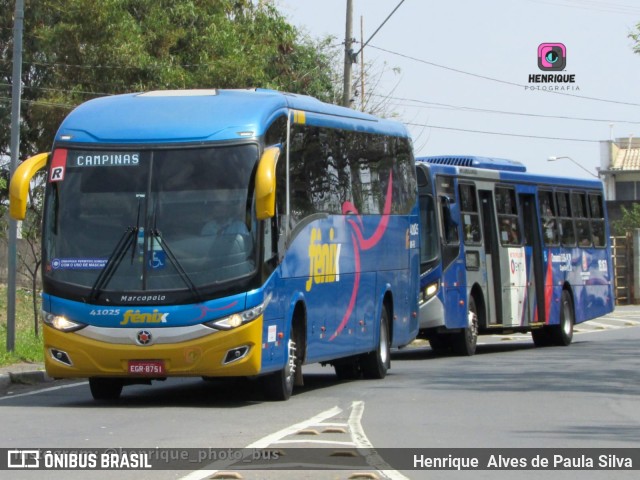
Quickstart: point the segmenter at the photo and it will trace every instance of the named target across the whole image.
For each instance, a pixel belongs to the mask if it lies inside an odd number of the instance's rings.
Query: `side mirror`
[[[275,214],[276,182],[276,165],[280,152],[280,148],[276,147],[269,147],[264,152],[260,160],[257,170],[255,183],[256,203],[256,219],[261,220],[272,218]]]
[[[36,172],[45,167],[49,157],[49,153],[40,153],[22,162],[11,177],[9,190],[10,202],[10,207],[9,212],[12,219],[19,220],[23,220],[26,215],[27,202],[30,182]]]

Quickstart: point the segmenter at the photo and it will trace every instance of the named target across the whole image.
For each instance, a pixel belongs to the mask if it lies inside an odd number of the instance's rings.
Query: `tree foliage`
[[[338,98],[335,76],[337,60],[328,39],[316,41],[302,35],[269,3],[246,0],[101,0],[25,0],[23,40],[21,158],[49,149],[58,126],[71,109],[90,98],[119,93],[158,89],[263,87],[311,95],[330,102]],[[9,154],[11,78],[13,15],[5,14],[0,19],[0,156]],[[0,11],[13,13],[15,0],[0,0]]]
[[[622,214],[621,219],[611,222],[611,226],[613,231],[613,234],[618,236],[623,235],[629,231],[640,228],[640,204],[635,202],[629,210],[624,205],[620,206]]]

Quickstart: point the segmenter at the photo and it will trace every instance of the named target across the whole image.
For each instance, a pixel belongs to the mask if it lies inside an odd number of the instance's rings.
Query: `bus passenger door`
[[[534,194],[520,194],[519,199],[522,210],[524,227],[524,241],[526,253],[527,279],[527,318],[528,324],[542,322],[546,321],[545,320],[543,257],[542,240],[539,226],[539,217]]]
[[[501,322],[504,327],[519,327],[526,323],[526,291],[527,287],[526,258],[521,221],[515,188],[511,186],[496,186],[494,193],[496,207],[499,261],[500,283],[495,285],[500,289],[501,299]]]
[[[486,190],[478,190],[481,206],[483,235],[485,250],[485,257],[486,263],[485,267],[488,292],[486,297],[487,307],[487,326],[502,324],[501,285],[499,246],[496,230],[496,220],[493,195],[492,191]]]

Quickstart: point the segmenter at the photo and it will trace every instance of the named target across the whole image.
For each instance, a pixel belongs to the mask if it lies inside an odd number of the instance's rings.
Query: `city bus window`
[[[590,226],[587,216],[586,196],[585,193],[579,192],[571,192],[571,207],[575,221],[577,241],[580,246],[591,246],[592,241],[591,237]]]
[[[465,244],[479,244],[481,240],[478,206],[476,196],[476,190],[474,185],[468,184],[460,184],[459,188],[460,192],[460,205],[464,239]]]
[[[458,223],[454,218],[452,214],[452,204],[456,204],[455,193],[455,189],[453,179],[445,176],[438,176],[436,182],[436,187],[440,208],[444,238],[445,243],[450,244],[459,244]]]
[[[518,211],[515,192],[513,188],[498,187],[495,191],[496,199],[496,206],[498,213],[499,234],[502,245],[522,245]]]
[[[420,195],[419,199],[420,203],[420,220],[421,230],[420,241],[421,265],[428,264],[439,257],[439,247],[437,227],[437,223],[433,198],[431,195]]]
[[[559,245],[559,239],[557,226],[557,222],[555,216],[555,207],[552,192],[548,191],[544,191],[540,190],[538,196],[540,216],[542,220],[542,226],[545,245]]]
[[[556,192],[556,198],[558,207],[559,221],[559,227],[560,239],[563,246],[575,246],[576,242],[575,230],[570,207],[569,194],[568,192]]]
[[[591,222],[591,228],[593,246],[602,248],[606,247],[604,215],[602,205],[602,194],[588,194],[589,202],[589,206]]]

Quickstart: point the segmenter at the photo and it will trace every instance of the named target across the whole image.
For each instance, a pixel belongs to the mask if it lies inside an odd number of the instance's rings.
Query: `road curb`
[[[47,375],[45,371],[35,370],[37,371],[11,372],[8,375],[10,379],[10,383],[15,384],[33,385],[34,384],[49,382],[53,381],[53,379]]]
[[[12,385],[34,385],[53,381],[54,379],[48,376],[42,365],[36,364],[30,364],[22,363],[0,368],[0,389],[6,390],[8,388]]]

